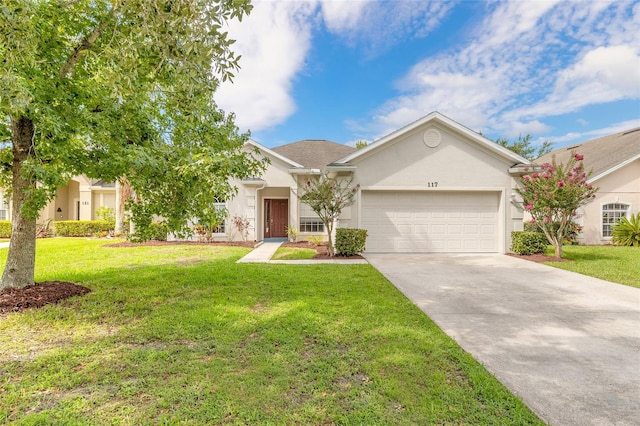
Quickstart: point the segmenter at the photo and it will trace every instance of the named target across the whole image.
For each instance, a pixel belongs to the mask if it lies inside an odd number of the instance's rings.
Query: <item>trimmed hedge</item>
[[[10,238],[11,234],[12,226],[10,221],[6,220],[1,220],[0,223],[0,238]]]
[[[345,256],[352,256],[361,253],[365,250],[365,246],[367,235],[367,230],[363,229],[343,228],[338,228],[336,231],[336,238],[335,247],[337,254]]]
[[[136,229],[135,234],[129,236],[129,241],[134,242],[144,242],[152,240],[157,241],[166,241],[169,229],[167,224],[162,222],[153,222],[145,226],[140,225]]]
[[[107,232],[113,230],[115,225],[112,221],[96,220],[70,220],[68,221],[55,221],[54,224],[55,233],[57,236],[72,237],[94,236],[96,233]]]
[[[521,255],[529,255],[533,254],[544,253],[546,247],[549,244],[546,237],[543,233],[539,232],[517,231],[513,231],[511,234],[512,241],[511,250],[515,253]]]

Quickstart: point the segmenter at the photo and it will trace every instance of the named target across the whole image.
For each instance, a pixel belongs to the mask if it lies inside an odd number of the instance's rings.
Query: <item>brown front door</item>
[[[288,199],[264,199],[265,225],[265,238],[278,238],[287,236],[286,231],[288,224]]]

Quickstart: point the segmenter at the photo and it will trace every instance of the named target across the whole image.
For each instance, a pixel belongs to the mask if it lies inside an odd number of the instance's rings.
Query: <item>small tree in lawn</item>
[[[590,173],[585,172],[583,162],[583,155],[573,152],[567,164],[557,164],[554,156],[551,164],[547,163],[540,165],[531,173],[521,178],[521,187],[515,190],[522,196],[524,209],[530,213],[533,221],[542,230],[549,242],[554,248],[556,257],[562,257],[562,246],[564,240],[572,230],[572,220],[578,208],[592,201],[598,189],[587,183]]]
[[[359,185],[353,186],[352,179],[346,179],[340,180],[327,176],[329,175],[325,173],[317,177],[308,179],[303,186],[299,188],[298,196],[302,202],[310,206],[312,210],[316,213],[324,225],[328,238],[327,250],[330,257],[335,255],[333,245],[332,235],[334,227],[335,221],[340,215],[343,208],[351,206],[355,202],[355,198]]]

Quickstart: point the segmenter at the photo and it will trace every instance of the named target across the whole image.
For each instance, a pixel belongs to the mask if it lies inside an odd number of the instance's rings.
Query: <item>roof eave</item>
[[[640,153],[606,170],[591,178],[587,180],[587,183],[592,183],[618,170],[635,161],[640,159]]]
[[[289,173],[293,175],[320,175],[321,173],[321,169],[313,168],[307,168],[302,167],[298,168],[292,168],[288,170]]]
[[[336,164],[332,164],[334,163],[327,165],[324,170],[331,171],[338,171],[336,172],[345,171],[349,171],[354,172],[357,168],[358,167],[352,165]]]
[[[280,160],[293,167],[298,168],[303,168],[304,166],[288,158],[283,156],[268,148],[249,138],[245,144],[246,145],[251,145],[267,154]]]

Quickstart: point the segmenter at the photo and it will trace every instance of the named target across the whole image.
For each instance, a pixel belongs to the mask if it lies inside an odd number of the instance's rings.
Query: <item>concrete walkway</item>
[[[242,258],[237,261],[237,263],[259,263],[282,264],[312,265],[323,264],[368,264],[367,260],[363,259],[330,259],[314,260],[310,259],[306,260],[271,260],[278,248],[282,245],[283,241],[273,242],[269,242],[265,241]]]
[[[237,263],[264,263],[268,262],[282,244],[284,242],[281,241],[277,242],[264,242],[250,252],[246,255],[237,261]]]
[[[466,350],[545,421],[555,426],[570,425],[640,425],[640,289],[616,284],[504,255],[414,255],[368,254],[366,259]]]

